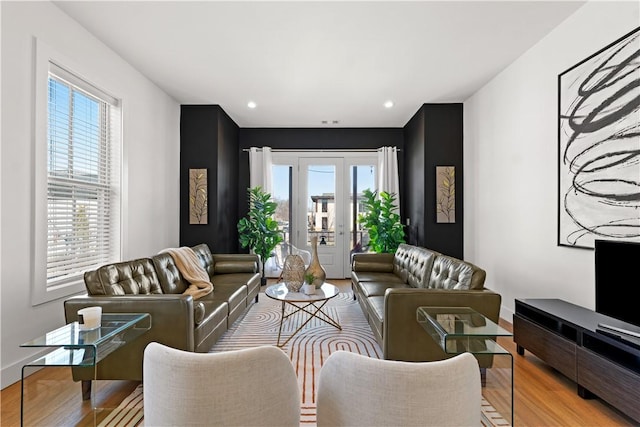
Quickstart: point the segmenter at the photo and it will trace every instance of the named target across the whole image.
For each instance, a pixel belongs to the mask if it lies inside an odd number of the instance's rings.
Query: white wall
[[[558,148],[557,125],[557,75],[640,25],[640,7],[638,2],[589,2],[582,7],[464,103],[465,125],[464,133],[465,192],[465,257],[488,271],[486,286],[502,294],[502,317],[511,321],[516,298],[558,298],[593,309],[595,305],[594,264],[594,251],[557,246],[557,156]]]
[[[19,348],[20,344],[64,324],[63,299],[33,307],[31,303],[31,283],[34,268],[32,255],[34,248],[33,223],[33,171],[34,48],[33,38],[37,37],[53,49],[81,66],[105,90],[122,99],[123,117],[124,192],[123,209],[123,259],[153,255],[165,247],[179,245],[179,104],[56,7],[48,2],[0,2],[2,47],[1,90],[2,111],[0,181],[1,187],[0,202],[1,236],[0,257],[1,341],[0,360],[2,372],[1,384],[3,388],[19,379],[21,365],[35,352]]]

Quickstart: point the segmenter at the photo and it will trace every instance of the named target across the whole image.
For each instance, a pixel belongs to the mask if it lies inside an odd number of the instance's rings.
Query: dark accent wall
[[[404,215],[412,220],[409,229],[410,243],[414,243],[457,258],[463,258],[463,103],[453,104],[424,104],[407,124],[404,129],[405,148],[404,155],[406,166],[403,170],[405,185]],[[455,223],[436,223],[435,181],[436,177],[435,166],[455,166],[456,215]]]
[[[240,150],[247,148],[268,146],[274,149],[307,149],[322,150],[345,149],[375,149],[385,146],[395,146],[403,150],[403,128],[240,128],[239,133],[240,147],[239,186],[241,194],[238,207],[241,217],[245,215],[248,209],[248,203],[245,190],[249,187],[249,166],[248,153]],[[399,170],[402,170],[402,156],[399,155]],[[400,193],[402,194],[403,181],[400,175]]]
[[[405,187],[401,199],[406,225],[406,218],[410,218],[410,225],[405,226],[406,240],[409,244],[420,246],[424,246],[424,215],[425,191],[424,158],[425,147],[424,140],[424,128],[425,124],[424,107],[421,107],[404,127],[404,163],[405,167],[401,172],[404,177]]]
[[[407,242],[432,249],[454,257],[463,258],[463,104],[424,104],[403,128],[241,128],[217,105],[185,105],[181,106],[180,211],[180,244],[189,246],[205,242],[217,253],[236,253],[244,250],[238,245],[237,221],[246,215],[248,209],[247,190],[249,183],[248,153],[241,150],[251,147],[269,146],[275,149],[305,149],[324,150],[347,149],[376,149],[383,146],[395,146],[401,149],[399,157],[401,213],[403,224],[410,217],[411,225],[405,228]],[[451,224],[436,224],[435,181],[435,166],[456,166],[456,222]],[[188,215],[188,172],[189,168],[207,168],[209,193],[209,225],[190,225]]]
[[[238,220],[237,210],[238,202],[238,125],[217,105],[182,105],[180,125],[181,150],[180,157],[180,246],[191,246],[206,242],[214,253],[238,253],[238,237],[236,225]],[[189,189],[188,174],[190,168],[206,168],[208,179],[208,224],[189,225]]]

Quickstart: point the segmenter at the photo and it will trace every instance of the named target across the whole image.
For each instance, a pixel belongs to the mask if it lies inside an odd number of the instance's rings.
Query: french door
[[[357,222],[357,216],[362,210],[360,201],[362,192],[365,188],[375,189],[376,177],[376,156],[369,153],[332,153],[292,152],[292,153],[273,153],[272,184],[272,193],[278,205],[277,219],[285,236],[285,241],[299,249],[311,251],[311,236],[318,236],[318,257],[329,278],[345,278],[350,276],[350,252],[361,250],[368,241],[368,236],[362,231]]]

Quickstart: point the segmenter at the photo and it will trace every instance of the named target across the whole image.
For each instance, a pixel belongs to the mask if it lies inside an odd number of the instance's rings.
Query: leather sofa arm
[[[387,289],[385,294],[383,328],[383,354],[385,359],[412,361],[424,361],[439,360],[449,357],[429,335],[416,320],[416,311],[419,306],[470,307],[498,324],[501,302],[501,296],[489,289],[475,290],[457,290],[423,289]]]
[[[194,302],[192,296],[179,294],[158,294],[156,295],[107,296],[80,296],[70,298],[64,301],[65,319],[67,324],[77,320],[77,311],[82,308],[90,306],[101,306],[103,313],[149,313],[151,317],[151,329],[136,340],[137,347],[144,347],[148,343],[154,341],[176,348],[188,351],[194,351],[195,346],[194,339]]]
[[[388,253],[355,253],[352,258],[352,270],[355,271],[382,272],[393,272],[394,267],[393,263],[394,259],[394,254]]]
[[[250,273],[259,273],[259,260],[257,255],[251,254],[214,254],[212,255],[214,262],[214,274]]]

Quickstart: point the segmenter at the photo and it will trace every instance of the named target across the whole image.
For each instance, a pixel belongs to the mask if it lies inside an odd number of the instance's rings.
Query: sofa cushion
[[[461,260],[443,255],[438,255],[434,262],[429,283],[429,288],[436,289],[460,290],[477,289],[483,289],[485,272],[472,264]],[[474,273],[478,275],[473,279]]]
[[[89,295],[138,295],[163,294],[152,260],[149,258],[142,258],[129,261],[105,265],[101,267],[94,272],[89,272],[85,273],[84,278]]]
[[[228,311],[227,316],[238,307],[241,306],[246,307],[246,301],[248,293],[247,287],[244,282],[240,283],[224,282],[217,280],[214,284],[214,291],[210,294],[204,297],[210,300],[217,301],[226,301],[228,304]],[[214,276],[214,280],[218,277]]]
[[[393,264],[394,254],[380,253],[357,253],[353,255],[352,262],[352,270],[357,271],[382,272],[393,272]]]
[[[169,294],[182,294],[188,288],[189,284],[181,275],[173,258],[169,253],[164,252],[152,257],[152,260],[156,270],[160,285],[164,293]]]
[[[383,282],[388,283],[401,284],[406,283],[392,272],[380,272],[358,271],[352,271],[351,274],[352,280],[354,283],[371,282]]]
[[[387,289],[392,288],[412,288],[408,285],[403,283],[376,282],[375,282],[361,282],[357,285],[361,288],[361,293],[368,297],[373,296],[384,296]]]
[[[434,260],[438,253],[425,248],[404,244],[400,244],[396,252],[394,258],[394,273],[406,283],[413,287],[426,288],[428,285]]]
[[[217,274],[212,277],[212,281],[215,290],[219,286],[225,286],[234,285],[237,287],[245,285],[251,281],[254,277],[256,273],[236,273],[232,274]]]
[[[220,257],[223,260],[216,260],[215,265],[215,275],[224,274],[246,273],[248,271],[257,271],[257,266],[255,261],[249,260],[245,260],[241,261],[232,259],[226,260],[224,258]]]

